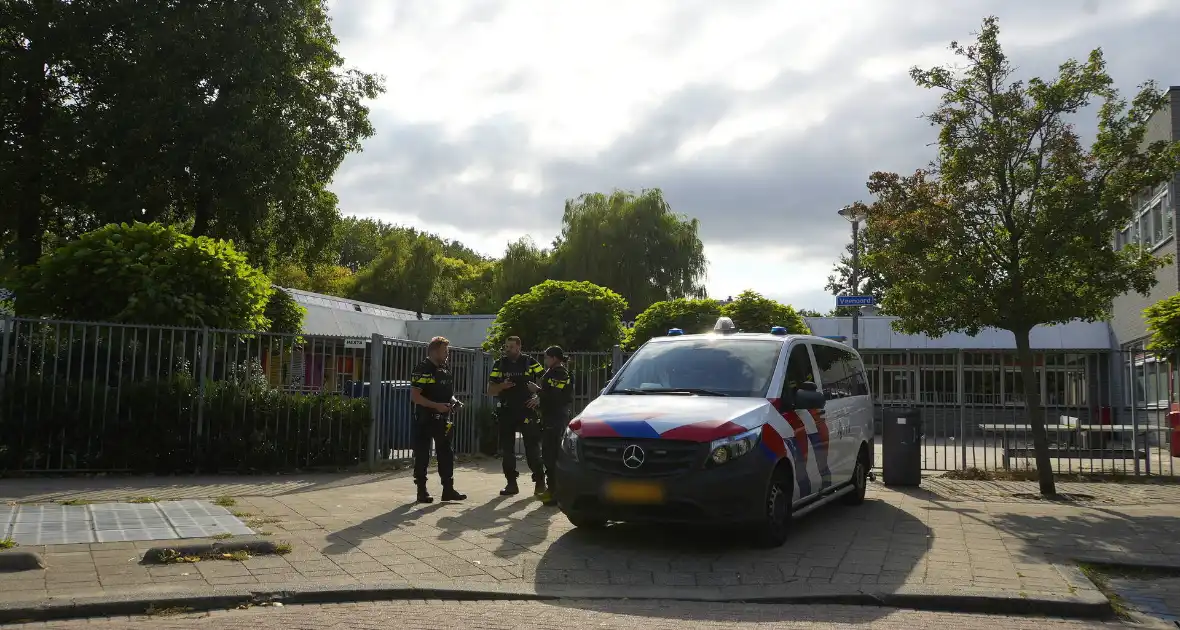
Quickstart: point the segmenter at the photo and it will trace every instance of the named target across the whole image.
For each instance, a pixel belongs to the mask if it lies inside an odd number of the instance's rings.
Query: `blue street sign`
[[[869,306],[875,304],[875,298],[872,296],[837,296],[836,301],[836,307],[862,306]]]

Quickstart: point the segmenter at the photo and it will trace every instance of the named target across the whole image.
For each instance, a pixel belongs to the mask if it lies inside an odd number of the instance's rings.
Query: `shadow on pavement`
[[[462,510],[455,515],[440,518],[435,526],[442,530],[437,540],[443,541],[454,540],[469,532],[484,532],[489,538],[497,538],[501,541],[493,552],[505,558],[519,556],[545,539],[544,529],[552,515],[536,510],[522,517],[520,512],[536,505],[535,499],[530,495],[519,495],[515,497],[497,496],[488,501]],[[502,531],[487,531],[502,529]]]
[[[814,585],[851,591],[892,592],[914,571],[923,571],[921,562],[931,545],[933,532],[915,516],[882,500],[870,499],[859,507],[827,506],[796,521],[791,538],[779,549],[761,549],[753,546],[748,532],[638,524],[614,524],[601,531],[573,529],[554,542],[539,560],[534,586],[539,593],[559,595],[570,586],[585,588],[604,587],[675,588],[681,596],[691,596],[694,590],[716,593],[719,587],[737,594],[743,587],[758,589],[760,595],[795,595]],[[582,609],[610,611],[610,602],[577,600],[561,604]],[[661,607],[651,615],[688,619],[692,616],[673,607]],[[888,613],[884,609],[865,610],[866,621]]]
[[[354,550],[356,545],[367,539],[382,537],[407,523],[441,508],[448,504],[438,503],[422,505],[411,502],[399,506],[388,512],[376,516],[329,535],[330,544],[322,551],[326,555],[337,555],[347,553]]]
[[[989,522],[1002,532],[1020,540],[1024,545],[1015,552],[1040,563],[1047,555],[1057,562],[1068,562],[1078,558],[1128,563],[1144,560],[1154,563],[1180,564],[1180,542],[1176,539],[1180,528],[1180,517],[1156,514],[1144,514],[1142,510],[1123,511],[1105,507],[1084,507],[1084,512],[1065,513],[1047,508],[1039,515],[1027,510],[1006,512],[992,511]]]

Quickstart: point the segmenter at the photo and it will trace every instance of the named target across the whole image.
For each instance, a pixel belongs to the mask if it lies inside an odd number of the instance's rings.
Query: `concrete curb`
[[[253,555],[268,555],[277,554],[279,543],[265,539],[245,539],[241,540],[228,540],[224,542],[201,543],[195,544],[153,547],[144,552],[142,562],[149,564],[165,564],[169,556],[198,556],[202,557],[214,554],[232,553],[239,551],[245,551]]]
[[[889,592],[804,584],[759,587],[685,588],[663,587],[598,587],[542,586],[541,591],[531,585],[484,585],[473,587],[400,584],[353,585],[307,584],[277,585],[266,588],[221,587],[191,592],[133,592],[103,596],[0,603],[0,624],[94,617],[144,615],[148,609],[188,609],[194,612],[273,603],[304,605],[401,600],[439,600],[482,601],[505,600],[549,601],[566,600],[661,600],[763,604],[834,604],[897,607],[919,610],[1050,616],[1092,619],[1108,618],[1114,613],[1108,600],[1100,594],[1085,592],[1069,596],[1015,593],[977,589],[936,590],[923,587],[900,587]]]
[[[5,550],[0,550],[0,573],[16,572],[32,570],[37,570],[45,568],[44,562],[40,555],[35,552],[17,549],[7,549]]]
[[[1149,570],[1172,571],[1180,572],[1180,560],[1161,559],[1157,556],[1149,556],[1125,554],[1118,556],[1078,556],[1073,559],[1079,564],[1086,564],[1101,568],[1132,570]]]

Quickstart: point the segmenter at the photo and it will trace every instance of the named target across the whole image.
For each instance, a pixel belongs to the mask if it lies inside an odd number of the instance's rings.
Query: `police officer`
[[[506,487],[500,492],[500,496],[511,496],[519,494],[515,453],[515,435],[519,431],[524,442],[526,457],[535,485],[535,494],[539,495],[545,492],[543,465],[540,454],[540,424],[535,410],[537,398],[527,385],[540,377],[543,367],[532,357],[522,354],[520,337],[510,336],[505,341],[504,354],[494,362],[489,376],[488,395],[498,398],[497,415],[502,463],[502,469],[507,481]]]
[[[530,390],[538,394],[542,420],[542,453],[546,474],[547,490],[537,497],[548,506],[553,502],[551,495],[555,487],[555,477],[556,463],[563,434],[569,422],[572,402],[572,389],[563,349],[558,346],[551,346],[545,351],[544,360],[546,369],[540,379],[540,383],[529,383]]]
[[[454,396],[452,376],[447,367],[449,341],[441,336],[432,338],[428,345],[428,357],[415,367],[411,375],[411,401],[414,406],[414,414],[412,430],[414,465],[414,480],[417,486],[417,503],[432,503],[434,499],[427,490],[427,474],[433,440],[438,463],[438,471],[443,489],[441,496],[442,501],[459,501],[468,498],[455,490],[453,482],[454,457],[450,441],[450,435],[453,425],[451,414],[462,405]]]

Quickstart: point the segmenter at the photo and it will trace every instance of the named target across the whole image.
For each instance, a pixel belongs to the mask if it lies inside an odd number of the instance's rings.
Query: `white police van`
[[[649,340],[625,363],[599,396],[568,424],[558,462],[556,497],[559,507],[576,527],[599,527],[610,521],[674,522],[753,526],[763,544],[778,546],[785,541],[792,518],[839,498],[852,505],[863,502],[873,459],[873,410],[862,358],[852,348],[827,338],[789,334],[779,326],[766,333],[739,333],[729,318],[720,318],[711,334],[687,335],[673,328],[667,336]]]

